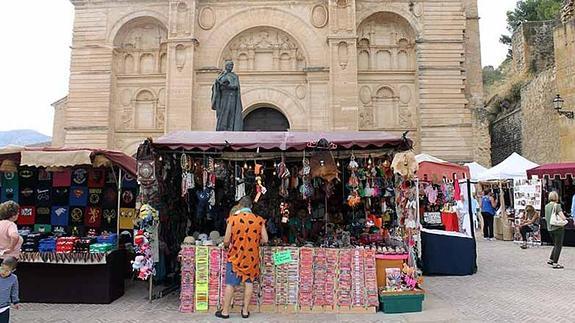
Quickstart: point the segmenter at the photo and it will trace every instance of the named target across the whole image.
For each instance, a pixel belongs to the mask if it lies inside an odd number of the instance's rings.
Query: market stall
[[[546,164],[527,170],[527,175],[532,181],[534,177],[540,180],[541,184],[538,189],[541,195],[541,210],[547,204],[548,193],[554,191],[558,192],[563,210],[566,215],[571,215],[568,219],[568,223],[565,227],[565,231],[564,246],[575,246],[575,226],[573,222],[575,198],[575,184],[573,179],[575,172],[575,163],[555,163],[553,164]],[[547,224],[542,214],[541,223],[541,240],[543,243],[552,244],[551,239],[547,230]]]
[[[26,302],[63,303],[109,303],[124,294],[124,277],[126,273],[126,250],[118,250],[118,239],[120,230],[132,230],[137,192],[137,184],[135,178],[136,164],[133,158],[118,152],[95,149],[65,149],[10,147],[0,151],[1,202],[12,200],[20,204],[20,212],[17,222],[19,232],[24,239],[19,260],[18,274],[20,279],[21,301]]]
[[[180,267],[170,256],[180,254],[181,274],[181,311],[188,312],[215,310],[221,302],[226,251],[219,247],[229,211],[242,196],[250,196],[254,202],[254,212],[265,218],[271,245],[261,249],[261,276],[253,301],[259,311],[286,311],[371,312],[379,305],[378,294],[412,292],[417,289],[418,275],[416,265],[419,252],[419,221],[417,209],[417,186],[414,181],[414,173],[417,167],[413,154],[405,151],[411,147],[411,140],[380,132],[340,132],[336,133],[276,132],[177,132],[141,145],[138,154],[139,170],[151,170],[138,173],[142,201],[152,206],[159,214],[150,226],[141,228],[151,236],[157,231],[158,244],[164,246],[151,271],[157,274],[160,267],[168,273]],[[387,257],[401,259],[396,268],[378,266],[379,260]],[[234,302],[236,310],[241,296]]]
[[[539,166],[537,164],[530,161],[516,153],[513,153],[502,162],[477,176],[480,191],[487,189],[491,189],[495,194],[496,199],[498,202],[498,213],[494,220],[495,234],[495,238],[502,240],[510,241],[514,239],[515,225],[515,215],[513,189],[514,181],[527,180],[526,170]]]
[[[433,275],[470,275],[476,272],[476,252],[473,225],[475,221],[471,202],[471,185],[468,179],[470,175],[468,167],[448,162],[426,154],[415,156],[418,161],[419,210],[424,230],[422,230],[422,267],[424,274]]]

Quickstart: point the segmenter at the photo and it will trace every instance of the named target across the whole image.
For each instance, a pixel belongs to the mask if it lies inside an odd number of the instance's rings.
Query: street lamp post
[[[575,115],[574,111],[566,111],[562,110],[563,108],[564,99],[558,94],[557,94],[553,101],[554,107],[555,110],[561,115],[563,115],[570,119],[574,119]]]

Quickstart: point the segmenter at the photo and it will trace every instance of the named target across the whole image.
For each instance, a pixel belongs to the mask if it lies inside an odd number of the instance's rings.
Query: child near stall
[[[19,301],[19,290],[18,277],[12,272],[16,269],[17,261],[15,257],[10,256],[10,257],[5,258],[0,267],[0,323],[8,323],[10,320],[10,306],[14,305],[15,310],[20,308]]]

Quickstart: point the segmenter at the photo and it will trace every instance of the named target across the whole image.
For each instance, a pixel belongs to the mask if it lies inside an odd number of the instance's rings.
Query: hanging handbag
[[[557,210],[557,203],[556,203],[553,208],[552,213],[550,219],[550,224],[551,226],[564,227],[568,222],[567,220],[563,218]]]

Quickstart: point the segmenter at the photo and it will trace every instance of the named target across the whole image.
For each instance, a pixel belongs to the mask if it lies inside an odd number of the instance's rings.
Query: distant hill
[[[0,131],[0,148],[9,145],[23,145],[21,146],[30,145],[36,145],[44,143],[50,143],[51,137],[42,134],[36,131],[32,130],[13,130],[9,131]]]

